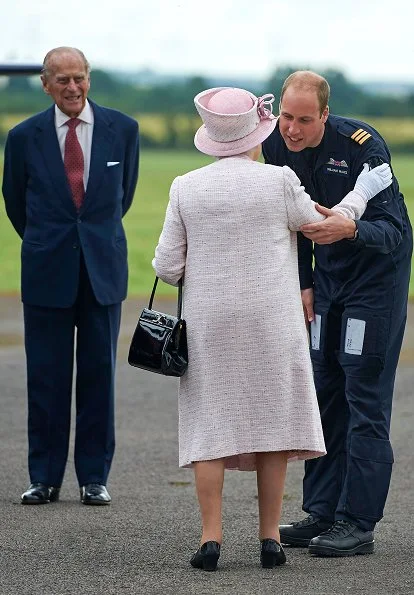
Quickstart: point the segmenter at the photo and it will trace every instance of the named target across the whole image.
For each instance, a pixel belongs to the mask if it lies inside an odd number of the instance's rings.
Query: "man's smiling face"
[[[51,96],[61,111],[73,119],[78,116],[84,108],[87,96],[90,86],[90,77],[85,64],[80,55],[75,52],[65,51],[63,52],[57,52],[50,57],[47,67],[47,71],[43,74],[41,78],[44,90],[47,94]]]
[[[316,92],[312,90],[305,90],[297,89],[292,85],[287,88],[283,96],[280,106],[279,129],[282,136],[287,146],[290,151],[298,152],[309,147],[315,147],[319,145],[322,139],[325,127],[325,123],[329,113],[328,107],[325,107],[321,115],[321,110]]]

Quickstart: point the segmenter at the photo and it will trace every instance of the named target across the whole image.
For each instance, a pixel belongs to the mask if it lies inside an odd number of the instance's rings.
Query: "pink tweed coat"
[[[187,321],[189,364],[186,374],[179,381],[179,466],[189,466],[195,461],[226,457],[226,467],[247,470],[256,469],[255,453],[266,451],[290,451],[290,459],[307,459],[325,454],[325,447],[313,380],[298,279],[296,232],[302,224],[323,219],[292,170],[251,161],[246,155],[225,158],[175,179],[171,187],[169,205],[153,263],[157,276],[174,285],[184,275],[184,317]]]

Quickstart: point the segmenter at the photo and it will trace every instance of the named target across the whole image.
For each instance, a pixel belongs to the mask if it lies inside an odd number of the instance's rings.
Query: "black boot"
[[[309,552],[314,555],[319,556],[340,557],[357,555],[358,554],[369,554],[374,552],[374,536],[372,531],[366,531],[362,530],[356,525],[345,520],[337,520],[329,530],[322,533],[319,536],[312,539],[309,545]]]
[[[333,522],[320,520],[319,517],[309,514],[305,519],[286,525],[280,525],[279,527],[281,543],[290,545],[294,547],[308,547],[310,540],[328,529],[332,526]]]

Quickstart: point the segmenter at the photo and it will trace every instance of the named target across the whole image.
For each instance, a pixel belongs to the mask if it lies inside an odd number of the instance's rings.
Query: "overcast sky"
[[[331,67],[340,69],[354,81],[375,80],[414,82],[414,33],[412,0],[332,0],[290,0],[286,1],[244,0],[89,0],[61,3],[49,0],[7,0],[1,5],[0,61],[41,62],[48,49],[62,45],[77,46],[84,52],[93,67],[135,70],[149,68],[162,73],[188,73],[210,75],[268,77],[276,67],[285,65],[308,66],[316,70]]]

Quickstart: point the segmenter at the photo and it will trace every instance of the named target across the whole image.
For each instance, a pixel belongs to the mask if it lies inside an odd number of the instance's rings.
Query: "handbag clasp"
[[[152,322],[155,324],[166,325],[167,321],[167,319],[163,314],[159,313],[157,313],[156,317]]]

